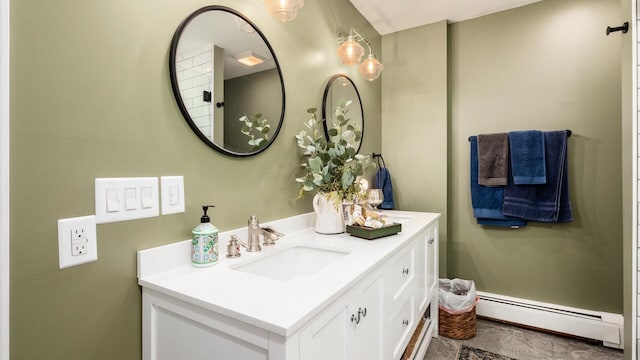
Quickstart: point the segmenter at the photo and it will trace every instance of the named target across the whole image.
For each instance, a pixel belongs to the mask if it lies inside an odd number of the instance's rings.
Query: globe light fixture
[[[337,53],[343,64],[350,66],[358,64],[365,52],[364,47],[358,43],[363,42],[367,45],[369,52],[367,58],[360,64],[358,69],[362,77],[369,81],[373,81],[379,77],[384,68],[380,61],[373,55],[370,43],[355,29],[351,29],[349,35],[344,40],[344,37],[339,37],[338,41],[340,44],[337,50]]]
[[[359,67],[359,71],[363,78],[369,81],[373,81],[379,77],[384,67],[377,59],[374,55],[370,53],[367,58],[362,63]]]
[[[350,66],[353,65],[358,64],[365,51],[363,47],[355,40],[353,35],[349,35],[346,41],[345,41],[337,48],[337,53],[341,60],[343,64]]]
[[[297,15],[299,11],[304,5],[304,0],[263,0],[270,14],[275,18],[284,23],[285,22],[293,20]]]

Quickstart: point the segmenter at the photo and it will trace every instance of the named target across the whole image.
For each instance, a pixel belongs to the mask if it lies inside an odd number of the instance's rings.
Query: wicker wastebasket
[[[439,335],[458,340],[464,340],[472,338],[476,335],[476,306],[474,305],[470,311],[458,314],[452,314],[441,308],[439,310]]]
[[[439,335],[454,339],[461,340],[473,338],[476,334],[476,306],[478,299],[476,292],[475,284],[473,280],[454,279],[440,279],[439,284]]]

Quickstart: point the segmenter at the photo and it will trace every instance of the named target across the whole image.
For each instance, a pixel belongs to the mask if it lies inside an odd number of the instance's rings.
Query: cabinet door
[[[355,333],[354,346],[355,359],[362,360],[384,360],[383,353],[383,281],[382,272],[378,272],[365,280],[362,285],[356,288],[351,299],[351,311],[350,320]]]
[[[268,331],[189,304],[168,295],[157,293],[145,287],[143,291],[142,306],[143,314],[142,333],[143,349],[142,360],[207,359],[219,358],[227,360],[263,360],[272,359],[276,349],[270,348]]]
[[[401,301],[407,296],[408,292],[413,291],[413,282],[416,274],[416,256],[415,247],[413,243],[406,246],[388,262],[385,275],[385,288],[387,299],[389,303],[388,310],[393,312],[399,306]]]
[[[353,327],[350,321],[350,307],[346,296],[339,300],[315,319],[311,323],[308,327],[303,330],[300,335],[300,359],[303,360],[344,360],[353,359],[353,348],[352,344],[354,332]]]
[[[387,354],[386,359],[400,359],[412,335],[411,329],[412,331],[418,318],[415,313],[414,297],[411,296],[402,302],[398,309],[390,316],[386,327],[388,334],[385,339],[387,344],[386,348]]]
[[[427,264],[426,251],[428,231],[423,231],[422,233],[418,234],[414,245],[416,257],[416,272],[415,293],[416,313],[422,313],[426,308],[430,299],[427,295]]]
[[[433,224],[427,231],[426,242],[426,283],[427,295],[430,299],[438,290],[438,279],[439,275],[438,262],[438,249],[439,229],[437,224]]]

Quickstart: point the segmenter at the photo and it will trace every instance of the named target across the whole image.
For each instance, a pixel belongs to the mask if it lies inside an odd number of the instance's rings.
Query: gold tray
[[[374,228],[366,227],[355,225],[346,225],[346,232],[353,236],[359,237],[364,239],[371,240],[383,237],[394,235],[401,231],[401,223],[395,223],[379,228]]]

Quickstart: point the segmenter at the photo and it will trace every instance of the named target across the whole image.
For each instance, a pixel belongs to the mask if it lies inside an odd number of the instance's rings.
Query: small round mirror
[[[279,64],[271,46],[261,31],[245,16],[233,9],[222,6],[206,6],[190,14],[178,27],[172,40],[169,59],[170,77],[175,98],[185,120],[197,136],[209,146],[222,153],[233,156],[250,156],[260,153],[270,146],[278,134],[284,117],[285,99],[283,78]]]
[[[364,120],[362,102],[358,91],[353,81],[345,75],[341,74],[336,74],[328,82],[324,91],[322,111],[323,120],[323,124],[327,141],[335,141],[338,137],[343,138],[353,143],[355,149],[359,152],[361,146],[364,127]],[[331,137],[330,134],[336,134]]]

